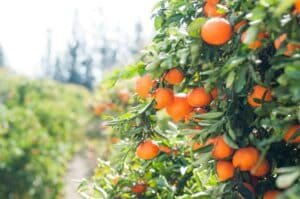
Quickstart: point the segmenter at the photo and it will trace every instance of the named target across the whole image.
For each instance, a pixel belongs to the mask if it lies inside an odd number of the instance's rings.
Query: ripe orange
[[[117,108],[117,105],[112,102],[107,102],[109,103],[106,103],[105,107],[106,105],[106,109],[111,110],[113,110]]]
[[[291,140],[290,139],[295,133],[300,131],[300,125],[294,125],[290,127],[289,128],[285,133],[284,135],[284,139],[286,142],[295,143],[300,143],[300,136],[298,136],[295,138]]]
[[[130,96],[129,92],[126,90],[122,90],[118,92],[118,96],[121,101],[126,104],[128,103]]]
[[[118,143],[120,140],[118,137],[111,137],[111,143],[114,144]]]
[[[172,151],[168,146],[164,145],[160,145],[159,148],[160,151],[167,154],[171,154]]]
[[[281,192],[276,190],[272,190],[265,192],[263,196],[263,199],[275,199],[279,196]]]
[[[136,194],[141,194],[145,192],[146,192],[147,188],[146,184],[142,183],[138,183],[140,184],[137,184],[131,187],[131,191]]]
[[[208,2],[204,5],[203,9],[204,13],[207,17],[217,17],[222,16],[222,13],[219,13],[217,9],[216,4],[213,4]]]
[[[232,178],[234,175],[234,170],[235,170],[231,162],[229,161],[218,161],[216,167],[218,178],[220,182],[225,181]]]
[[[212,151],[212,154],[215,159],[223,159],[228,157],[233,153],[233,149],[224,141],[224,137],[222,136],[218,136],[214,142],[214,147]]]
[[[286,56],[291,56],[294,52],[296,50],[300,48],[300,45],[298,44],[292,43],[288,43],[286,46],[286,50],[283,54]],[[282,42],[284,42],[287,38],[287,34],[283,34],[281,35],[274,41],[274,45],[276,49],[279,49],[281,46]]]
[[[200,143],[199,142],[195,142],[192,147],[193,152],[194,151],[197,150],[202,147],[204,146]]]
[[[232,161],[235,168],[239,167],[241,171],[249,171],[256,165],[259,158],[259,152],[256,148],[252,147],[244,147],[246,148],[241,148],[237,150],[233,156],[233,160]]]
[[[214,4],[218,4],[219,2],[219,0],[206,0],[206,3]]]
[[[170,104],[172,103],[174,97],[173,95],[173,91],[171,89],[163,88],[159,88],[155,91],[154,96],[154,98],[156,102],[156,106],[155,107],[156,109],[160,109],[164,108]]]
[[[295,0],[295,7],[296,13],[300,13],[300,0]]]
[[[147,74],[141,77],[137,80],[135,90],[138,95],[143,98],[145,98],[149,96],[149,93],[153,85],[153,81],[151,75],[149,74]]]
[[[136,153],[138,157],[145,160],[149,160],[155,158],[159,153],[159,147],[153,141],[149,140],[147,141],[145,141],[139,144],[136,150]]]
[[[184,75],[182,71],[176,68],[172,68],[174,69],[171,69],[166,73],[164,78],[169,84],[173,85],[177,85],[181,83],[184,78]]]
[[[212,99],[211,100],[211,95],[207,92],[206,91],[203,87],[199,87],[201,88],[196,88],[194,89],[189,93],[187,97],[187,101],[191,106],[195,107],[199,107],[208,106],[210,103]]]
[[[202,27],[201,32],[201,36],[203,40],[207,43],[211,45],[222,45],[229,41],[231,38],[232,32],[230,23],[225,19],[223,18],[216,17],[209,19],[206,21]]]
[[[192,107],[188,104],[186,96],[177,96],[179,95],[175,96],[173,102],[169,105],[167,107],[167,112],[175,122],[177,122],[183,119],[185,119],[186,116],[187,118],[192,111]]]
[[[216,99],[218,96],[218,89],[216,88],[214,88],[210,93],[213,99]]]
[[[254,50],[262,46],[262,42],[261,41],[268,36],[267,35],[267,34],[263,32],[260,32],[259,34],[258,32],[257,39],[249,44],[247,44],[250,49]],[[245,43],[246,35],[247,37],[247,33],[246,31],[242,33],[241,39],[242,43]]]
[[[263,160],[260,164],[261,165],[255,165],[251,170],[251,174],[254,176],[258,177],[262,177],[266,175],[270,170],[270,166],[268,161],[267,160]]]
[[[247,21],[245,20],[243,20],[239,22],[234,26],[234,32],[238,33],[241,28],[247,24]]]
[[[248,98],[248,103],[253,107],[257,107],[261,106],[261,103],[258,103],[253,100],[256,99],[262,100],[266,102],[271,101],[272,97],[270,89],[259,85],[257,85],[253,87],[253,89],[252,93],[248,95],[247,100]],[[263,98],[264,96],[264,100]]]
[[[300,48],[300,45],[299,44],[289,43],[288,43],[286,47],[286,51],[284,53],[285,56],[289,56],[293,55],[294,51]]]
[[[106,105],[102,104],[99,104],[95,106],[94,109],[94,113],[97,117],[98,116],[103,113],[106,109]]]
[[[274,41],[274,45],[276,49],[279,49],[283,41],[285,41],[287,37],[287,34],[283,34],[281,35]]]

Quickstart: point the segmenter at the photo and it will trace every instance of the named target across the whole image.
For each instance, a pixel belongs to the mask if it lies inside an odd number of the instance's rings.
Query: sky
[[[47,33],[51,29],[52,41],[52,46],[55,53],[60,53],[64,51],[67,43],[70,39],[75,10],[78,10],[79,22],[84,31],[87,42],[92,44],[95,40],[95,26],[100,22],[105,24],[111,31],[112,36],[117,37],[120,35],[114,35],[113,28],[120,25],[121,32],[129,34],[136,21],[139,20],[145,25],[144,33],[146,38],[151,36],[153,32],[153,26],[151,20],[151,10],[156,1],[154,0],[62,0],[0,0],[0,44],[3,48],[7,64],[17,72],[29,76],[34,76],[40,73],[41,69],[40,65],[42,56],[46,53]]]

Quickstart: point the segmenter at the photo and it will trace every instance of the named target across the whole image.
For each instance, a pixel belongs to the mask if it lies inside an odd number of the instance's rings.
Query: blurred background
[[[110,115],[119,114],[126,111],[128,106],[132,103],[129,99],[132,94],[132,81],[122,82],[114,88],[109,88],[101,84],[101,80],[114,69],[119,69],[137,60],[140,51],[151,39],[154,33],[154,29],[151,19],[151,11],[156,1],[142,0],[42,0],[7,0],[0,2],[0,198],[11,199],[73,199],[82,198],[77,193],[77,188],[82,179],[91,177],[96,166],[98,158],[107,159],[111,152],[111,145],[119,141],[112,130],[105,124],[104,115]]]
[[[151,23],[151,10],[155,1],[141,0],[130,0],[126,1],[116,0],[54,0],[50,1],[44,0],[28,0],[26,1],[14,0],[9,1],[2,1],[0,8],[0,65],[9,67],[17,73],[36,78],[47,77],[62,82],[66,82],[84,85],[86,88],[92,88],[101,78],[103,69],[108,69],[114,66],[125,65],[132,62],[137,53],[149,40],[153,32],[153,27]]]

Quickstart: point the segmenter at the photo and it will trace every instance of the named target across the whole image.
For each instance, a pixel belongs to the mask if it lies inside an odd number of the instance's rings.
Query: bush
[[[83,127],[88,118],[86,107],[87,100],[90,96],[88,92],[84,89],[76,86],[68,85],[60,85],[51,81],[37,80],[27,80],[21,77],[13,76],[6,72],[0,73],[0,98],[2,103],[0,107],[0,149],[1,153],[0,158],[0,198],[34,198],[38,199],[43,198],[62,198],[62,192],[64,176],[67,164],[76,148],[79,144],[84,132]]]

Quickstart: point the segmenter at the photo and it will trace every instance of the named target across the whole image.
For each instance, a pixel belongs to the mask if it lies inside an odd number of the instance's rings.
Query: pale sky
[[[46,40],[47,30],[51,28],[53,41],[53,49],[58,53],[63,51],[70,38],[75,9],[79,12],[80,23],[86,33],[86,37],[89,43],[95,42],[94,32],[95,30],[95,25],[102,21],[108,28],[112,28],[116,26],[120,26],[121,31],[125,32],[130,31],[138,18],[145,26],[144,33],[146,37],[151,37],[153,30],[153,26],[150,19],[151,13],[151,9],[157,0],[65,0],[0,0],[0,43],[2,46],[8,63],[13,69],[19,73],[31,76],[40,73],[40,64],[41,58],[46,49]],[[102,17],[100,17],[100,10],[102,10]],[[117,37],[120,35],[113,35],[112,31],[112,36]]]

